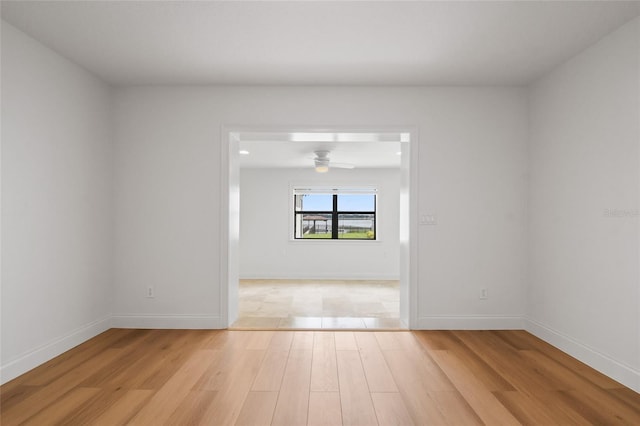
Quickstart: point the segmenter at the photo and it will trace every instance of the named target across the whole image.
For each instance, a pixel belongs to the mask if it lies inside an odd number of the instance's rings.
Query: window
[[[376,240],[376,191],[372,189],[294,189],[294,239],[323,239]]]

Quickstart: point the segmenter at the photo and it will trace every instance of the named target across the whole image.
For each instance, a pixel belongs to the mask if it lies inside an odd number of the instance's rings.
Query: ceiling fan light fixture
[[[329,159],[325,156],[321,157],[317,157],[315,160],[315,171],[319,173],[324,173],[328,172],[329,168]]]

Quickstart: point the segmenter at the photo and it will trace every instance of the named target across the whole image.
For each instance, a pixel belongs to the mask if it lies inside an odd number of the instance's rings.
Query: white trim
[[[408,323],[409,329],[414,329],[418,328],[420,311],[419,300],[420,296],[419,291],[420,273],[419,262],[419,219],[419,201],[420,197],[419,182],[420,149],[421,145],[420,136],[418,127],[409,127],[410,140],[409,143],[404,143],[402,149],[404,158],[404,151],[408,149],[409,172],[408,181],[409,204],[408,221],[409,219],[408,248],[409,252],[407,257],[404,261],[408,262],[408,266],[402,265],[403,259],[401,251],[401,275],[403,270],[408,274],[407,281],[408,289],[404,292],[401,291],[401,297],[404,297],[407,304],[406,315],[403,317],[404,312],[401,304],[400,310],[401,320]],[[401,191],[404,189],[403,184],[401,181]],[[401,166],[401,171],[405,168]]]
[[[532,319],[524,318],[525,330],[604,374],[630,388],[637,392],[640,392],[640,370],[614,359],[591,347],[561,332]]]
[[[363,132],[395,132],[406,133],[410,135],[409,141],[402,141],[401,145],[408,147],[409,159],[408,169],[409,173],[407,185],[409,197],[409,209],[408,213],[409,231],[407,236],[408,246],[407,258],[403,262],[402,247],[401,252],[400,269],[405,268],[406,279],[401,275],[401,305],[400,309],[401,321],[408,324],[409,328],[417,328],[418,320],[418,243],[417,233],[418,213],[418,192],[419,138],[418,127],[413,125],[393,126],[375,125],[367,127],[353,127],[341,125],[335,126],[300,126],[223,124],[221,128],[220,149],[220,171],[221,175],[220,192],[222,196],[221,209],[220,236],[220,309],[222,324],[229,324],[231,314],[229,305],[231,296],[229,289],[234,258],[230,253],[231,247],[229,227],[232,212],[230,210],[230,178],[231,168],[239,165],[232,161],[231,137],[235,134],[243,132],[348,132],[352,133]],[[293,224],[289,224],[289,232],[292,233]],[[402,289],[405,279],[408,289]]]
[[[316,184],[306,185],[290,184],[292,187],[292,195],[318,194],[327,195],[377,195],[379,192],[376,185],[347,185],[341,184],[337,185],[325,184],[321,185],[317,183]]]
[[[111,328],[111,316],[109,315],[80,327],[68,333],[41,346],[23,353],[0,367],[0,384],[3,384],[50,360],[96,336]]]
[[[513,329],[518,330],[523,329],[523,318],[518,316],[484,315],[462,315],[458,316],[450,315],[436,315],[432,316],[419,317],[417,329],[428,330],[511,330]]]
[[[340,246],[338,247],[343,247],[346,245],[351,245],[370,246],[376,244],[383,244],[385,240],[377,238],[375,240],[353,239],[340,239],[336,240],[327,238],[328,239],[306,239],[300,238],[296,239],[292,237],[292,238],[287,241],[295,246],[309,245],[310,246],[318,246],[318,244]],[[289,227],[293,232],[293,224]]]
[[[113,328],[132,328],[155,329],[220,329],[225,328],[219,316],[203,315],[186,315],[174,314],[164,315],[142,314],[118,314],[113,316],[112,323]]]
[[[230,158],[232,147],[231,139],[233,135],[232,130],[223,125],[220,129],[219,157],[220,159],[220,191],[222,202],[219,203],[220,220],[219,227],[220,234],[218,263],[219,271],[219,311],[225,327],[229,325],[229,270],[231,266],[229,264],[230,236],[229,232],[230,222],[229,202],[230,192],[229,190],[230,180],[229,174],[231,170],[231,158]]]
[[[401,278],[396,275],[364,274],[348,274],[334,275],[330,273],[325,274],[319,273],[313,273],[307,276],[301,275],[288,276],[264,274],[250,274],[242,275],[239,279],[261,280],[259,279],[278,280],[356,280],[379,281],[397,281]]]

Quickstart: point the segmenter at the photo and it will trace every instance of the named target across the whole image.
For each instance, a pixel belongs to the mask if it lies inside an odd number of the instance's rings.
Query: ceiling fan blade
[[[329,166],[331,167],[329,168],[336,168],[349,169],[353,169],[356,167],[352,164],[344,163],[338,163],[330,162]]]

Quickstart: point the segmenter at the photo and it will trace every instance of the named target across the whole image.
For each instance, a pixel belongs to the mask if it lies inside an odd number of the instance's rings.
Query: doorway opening
[[[416,177],[411,165],[415,152],[414,132],[406,129],[344,130],[265,130],[245,129],[226,129],[223,137],[230,143],[223,147],[223,158],[228,159],[223,172],[229,203],[227,213],[222,260],[228,262],[224,272],[221,296],[221,314],[231,328],[274,329],[403,329],[411,328],[416,277],[411,270],[412,243],[410,229]]]

